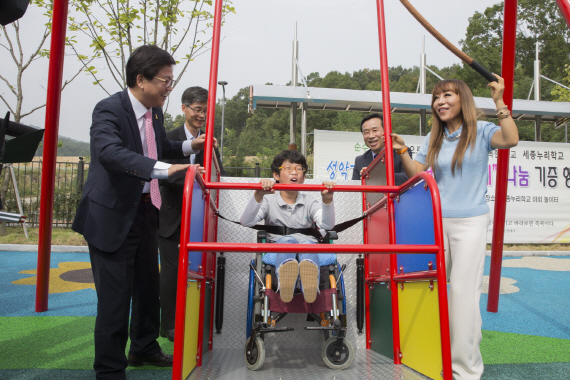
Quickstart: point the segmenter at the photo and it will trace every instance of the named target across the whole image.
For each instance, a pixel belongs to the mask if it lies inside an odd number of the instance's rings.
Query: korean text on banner
[[[509,164],[509,176],[505,233],[505,243],[513,244],[570,243],[570,200],[570,145],[561,143],[520,142],[518,146],[512,149]],[[315,140],[314,179],[342,181],[352,179],[355,158],[368,150],[363,140],[362,134],[358,132],[329,131],[315,130]],[[488,162],[487,200],[491,213],[487,240],[490,244],[492,235],[497,151],[492,151]],[[408,136],[402,135],[414,157],[425,138],[421,136]]]

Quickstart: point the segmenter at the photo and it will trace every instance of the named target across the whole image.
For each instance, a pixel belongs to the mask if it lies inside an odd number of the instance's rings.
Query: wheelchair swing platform
[[[261,263],[261,255],[270,247],[264,243],[252,243],[255,234],[236,224],[222,220],[216,223],[218,201],[229,219],[237,219],[251,196],[251,191],[218,191],[214,188],[254,187],[255,179],[225,178],[223,182],[205,183],[192,167],[186,178],[178,282],[174,354],[172,380],[201,379],[297,379],[350,379],[354,378],[397,379],[452,379],[446,292],[438,283],[445,283],[439,196],[434,178],[421,172],[393,195],[386,196],[379,185],[378,193],[343,192],[341,186],[335,197],[335,210],[347,220],[366,212],[368,216],[360,230],[357,226],[343,232],[337,245],[269,245],[273,252],[335,252],[339,260],[337,266],[321,267],[321,279],[329,277],[330,295],[326,292],[324,310],[290,309],[288,304],[282,311],[280,301],[265,302],[272,294],[274,273]],[[343,331],[342,348],[333,349],[330,341],[336,339],[320,330],[327,327]],[[291,331],[276,334],[264,330],[274,327],[279,330],[286,328]],[[256,337],[256,343],[246,346],[246,340]],[[382,182],[385,175],[381,173],[372,177]],[[330,367],[334,355],[333,365],[347,366],[343,369]],[[329,289],[322,283],[321,296]],[[395,240],[389,236],[389,227],[393,229]],[[282,314],[287,314],[286,320],[279,322]],[[314,320],[307,318],[309,312]]]
[[[357,380],[364,379],[391,380],[398,379],[413,380],[430,379],[403,365],[394,365],[393,360],[367,349],[356,349],[354,360],[349,368],[342,370],[333,370],[327,367],[322,359],[320,350],[310,349],[288,349],[268,348],[263,367],[256,371],[249,370],[244,364],[244,349],[223,349],[211,351],[204,355],[201,367],[195,367],[186,380],[244,379],[258,380],[276,379],[336,379]]]

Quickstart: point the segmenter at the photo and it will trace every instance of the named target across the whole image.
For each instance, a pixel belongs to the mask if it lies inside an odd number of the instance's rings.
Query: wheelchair
[[[265,350],[264,341],[267,334],[288,332],[295,329],[288,327],[276,327],[288,313],[307,313],[307,321],[317,322],[318,326],[306,326],[305,330],[323,330],[324,342],[321,353],[323,360],[329,368],[337,370],[348,368],[354,358],[354,349],[350,341],[345,339],[347,327],[345,289],[343,272],[347,265],[339,266],[338,261],[332,265],[320,267],[320,274],[319,293],[314,303],[307,304],[302,293],[296,292],[291,302],[287,303],[282,302],[277,290],[276,267],[262,263],[262,254],[258,253],[250,264],[246,335],[244,354],[246,365],[251,370],[257,370],[261,368],[265,359]],[[325,237],[324,241],[329,244],[338,238],[336,232],[330,230]],[[266,231],[258,231],[258,243],[266,243]]]

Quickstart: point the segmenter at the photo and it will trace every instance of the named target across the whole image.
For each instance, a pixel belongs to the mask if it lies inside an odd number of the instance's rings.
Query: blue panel
[[[202,190],[196,181],[194,184],[193,191],[191,215],[190,242],[203,242],[204,223],[205,207],[205,203],[202,197]],[[189,257],[188,257],[190,264],[188,269],[199,273],[199,268],[202,264],[202,252],[189,252]]]
[[[395,209],[396,239],[397,244],[435,244],[434,233],[432,203],[430,191],[425,189],[422,182],[400,196],[399,202],[394,202]],[[403,267],[405,273],[415,272],[428,270],[428,262],[432,262],[435,269],[435,254],[399,254],[397,256],[398,264],[397,269],[400,274],[400,267]]]

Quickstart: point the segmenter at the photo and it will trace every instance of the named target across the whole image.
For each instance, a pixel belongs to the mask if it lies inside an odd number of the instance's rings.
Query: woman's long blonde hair
[[[452,159],[451,171],[454,176],[456,167],[462,168],[463,159],[469,145],[472,152],[475,146],[477,135],[477,112],[472,93],[468,86],[462,80],[443,80],[436,84],[432,92],[431,108],[433,117],[431,135],[426,160],[426,165],[435,168],[444,138],[444,128],[445,124],[439,117],[434,106],[435,95],[447,91],[451,91],[460,97],[461,109],[460,115],[462,120],[462,127],[461,136]]]

